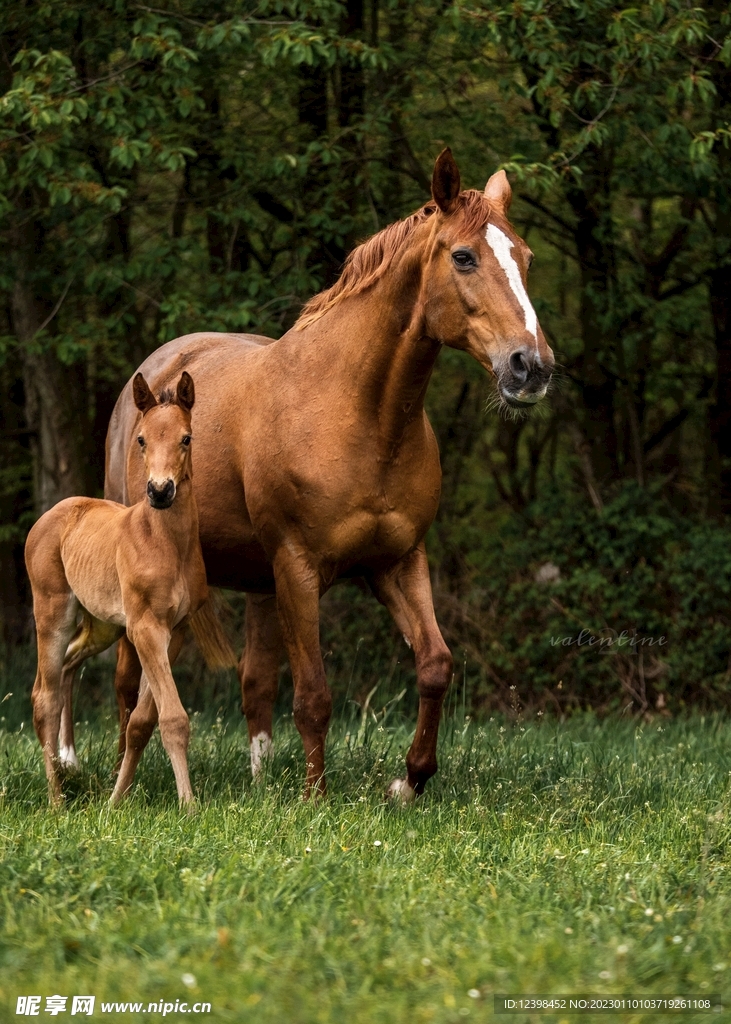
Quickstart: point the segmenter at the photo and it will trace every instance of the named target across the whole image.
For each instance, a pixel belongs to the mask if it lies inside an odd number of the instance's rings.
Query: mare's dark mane
[[[396,254],[419,225],[436,212],[436,204],[432,201],[404,219],[389,225],[355,248],[346,259],[343,270],[338,280],[328,289],[316,295],[306,303],[295,325],[296,330],[303,329],[318,319],[342,299],[364,291],[379,280],[386,273]],[[464,230],[469,233],[484,228],[488,222],[491,210],[490,204],[483,192],[476,190],[465,190],[459,196],[460,207],[458,211],[464,218]]]

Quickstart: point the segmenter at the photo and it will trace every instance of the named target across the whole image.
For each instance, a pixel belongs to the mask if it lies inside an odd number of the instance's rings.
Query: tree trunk
[[[607,336],[606,321],[611,296],[612,250],[608,178],[610,172],[609,157],[605,149],[595,152],[593,165],[586,166],[581,188],[570,188],[567,198],[577,219],[575,237],[581,276],[581,299],[580,314],[583,349],[580,371],[584,410],[583,429],[596,479],[600,487],[617,475],[617,440],[614,421],[615,380],[606,370],[612,344],[617,340]]]
[[[35,511],[38,516],[65,497],[86,493],[87,487],[83,442],[84,396],[74,369],[61,364],[54,352],[33,342],[53,308],[38,295],[33,273],[37,240],[30,203],[17,213],[18,219],[12,230],[16,268],[16,275],[11,297],[11,316],[13,329],[18,341],[22,360],[26,407],[26,419],[31,438]]]

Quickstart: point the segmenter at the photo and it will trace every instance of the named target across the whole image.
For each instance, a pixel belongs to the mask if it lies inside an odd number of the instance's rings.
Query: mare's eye
[[[145,443],[144,437],[143,439],[142,435],[138,436],[137,441],[140,446],[140,447],[144,447]]]
[[[190,445],[191,441],[191,436],[189,435],[185,435],[182,439],[182,444],[187,447]]]
[[[475,254],[469,249],[458,249],[452,253],[452,259],[455,266],[458,270],[466,271],[475,269],[477,265],[477,260]]]
[[[528,269],[530,269],[534,261],[534,254],[530,253],[528,257],[528,259],[527,263]]]

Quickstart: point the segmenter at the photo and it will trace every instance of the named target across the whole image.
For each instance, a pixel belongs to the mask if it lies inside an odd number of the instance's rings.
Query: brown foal
[[[193,801],[187,766],[189,720],[177,693],[170,665],[181,644],[184,623],[204,606],[209,593],[199,540],[197,508],[193,491],[191,455],[191,412],[195,399],[193,379],[184,371],[174,392],[164,392],[157,402],[140,372],[133,380],[134,407],[142,414],[130,459],[145,480],[146,496],[130,508],[107,500],[79,497],[63,500],[37,520],[26,543],[26,563],[31,583],[37,633],[38,669],[32,696],[34,725],[43,750],[51,803],[63,800],[58,770],[58,736],[64,699],[69,710],[74,673],[86,658],[107,648],[126,632],[144,672],[140,698],[127,726],[125,755],[111,800],[116,804],[130,788],[137,764],[159,718],[161,738],[172,763],[181,804]],[[227,646],[215,620],[208,618],[202,638],[214,661]],[[82,622],[76,628],[78,609],[82,609]]]
[[[531,253],[507,220],[511,191],[504,171],[491,176],[484,191],[460,191],[460,173],[448,149],[435,162],[431,201],[407,219],[384,229],[352,252],[337,284],[307,304],[297,324],[278,341],[240,335],[204,333],[182,337],[159,348],[141,369],[157,388],[167,386],[185,366],[193,372],[203,401],[205,475],[195,481],[203,554],[210,584],[248,591],[245,653],[239,666],[254,774],[271,745],[273,705],[284,644],[294,679],[294,720],[302,738],[306,761],[306,792],[325,789],[324,747],[332,706],[319,644],[319,598],[338,578],[364,577],[414,650],[420,701],[415,737],[406,759],[407,776],[392,783],[391,794],[405,801],[414,798],[437,769],[436,748],[441,706],[452,675],[452,659],[435,620],[424,538],[438,508],[441,481],[437,442],[424,410],[424,399],[436,358],[444,344],[471,354],[495,380],[502,403],[527,409],[545,395],[554,362],[525,289]],[[130,459],[138,415],[129,383],[116,403],[107,438],[106,496],[127,504],[140,499],[146,485],[140,466]],[[116,684],[122,701],[133,701],[140,669],[133,652],[122,641]]]

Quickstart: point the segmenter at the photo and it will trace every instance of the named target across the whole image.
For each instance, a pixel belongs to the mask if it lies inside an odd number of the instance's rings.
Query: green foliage
[[[588,706],[635,712],[658,708],[676,711],[688,702],[727,704],[731,687],[728,668],[729,634],[731,627],[731,563],[727,528],[703,521],[692,521],[636,485],[627,485],[599,514],[587,503],[567,502],[564,492],[549,492],[521,515],[493,524],[488,542],[468,547],[470,537],[463,538],[469,583],[457,598],[439,594],[451,641],[464,647],[473,703],[480,707],[480,692],[486,705],[559,707],[565,709]]]
[[[723,313],[723,296],[730,293],[731,214],[727,201],[731,100],[729,17],[724,5],[688,5],[678,0],[619,5],[603,0],[494,2],[271,0],[252,6],[233,0],[212,7],[193,0],[153,9],[109,1],[65,0],[52,5],[8,4],[2,30],[6,64],[0,75],[0,293],[0,363],[4,375],[0,412],[0,574],[20,580],[21,539],[38,508],[42,474],[71,457],[77,462],[74,489],[101,493],[104,434],[114,400],[135,367],[157,344],[200,329],[282,334],[310,295],[333,280],[354,242],[426,201],[432,160],[443,143],[453,146],[466,186],[479,188],[499,165],[509,169],[516,190],[512,219],[537,255],[530,290],[560,367],[549,415],[515,422],[484,414],[492,393],[480,367],[445,351],[427,399],[443,456],[445,476],[441,514],[431,540],[439,614],[455,650],[465,652],[473,700],[510,702],[513,685],[529,700],[615,704],[726,699],[728,562],[719,560],[722,530],[701,521],[731,511],[731,426],[724,430],[725,382],[731,375],[731,317]],[[347,676],[359,640],[362,657],[352,690],[362,697],[378,679],[394,679],[403,668],[393,629],[363,595],[343,590],[326,606],[323,638],[337,681]],[[646,650],[649,667],[619,647],[604,657],[550,644],[551,636],[575,634],[582,627],[668,636],[667,648]],[[27,597],[20,582],[0,594],[0,631]],[[562,570],[556,586],[535,584],[534,572],[549,560]],[[70,456],[43,450],[55,434],[77,436]],[[62,426],[44,427],[43,415],[67,402],[73,413]]]
[[[251,784],[241,727],[194,721],[191,766],[201,803],[195,816],[182,815],[174,805],[172,772],[156,740],[144,755],[134,796],[117,812],[106,808],[113,743],[110,734],[87,728],[81,750],[82,774],[68,781],[69,807],[57,815],[47,812],[39,744],[23,733],[1,735],[0,756],[12,771],[4,783],[0,859],[2,1006],[11,1020],[17,994],[92,992],[105,1001],[210,1000],[216,1020],[282,1021],[447,1022],[493,1018],[493,993],[720,994],[728,998],[731,893],[727,876],[729,726],[716,719],[695,718],[647,728],[627,722],[600,725],[589,715],[560,726],[552,722],[477,727],[456,716],[446,722],[440,772],[418,804],[400,811],[382,802],[382,790],[401,765],[408,736],[400,725],[359,729],[357,720],[338,722],[329,750],[331,796],[324,804],[304,804],[298,798],[302,765],[301,744],[290,722],[279,723],[276,755],[262,786]],[[659,1019],[638,1012],[633,1021]]]

